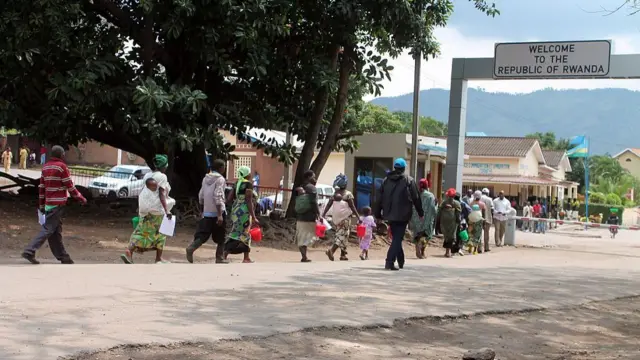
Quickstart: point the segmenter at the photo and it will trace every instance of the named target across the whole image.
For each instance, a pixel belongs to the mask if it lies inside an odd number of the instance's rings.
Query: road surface
[[[439,316],[565,306],[640,294],[640,251],[633,241],[634,234],[628,233],[615,240],[606,238],[585,240],[563,234],[542,236],[518,233],[518,241],[547,248],[509,249],[482,255],[450,259],[433,257],[423,261],[409,260],[404,271],[384,272],[380,262],[265,263],[218,265],[201,264],[129,265],[0,265],[0,359],[13,360],[52,359],[86,350],[94,350],[130,343],[171,343],[185,341],[211,341],[242,336],[267,335],[319,326],[389,324],[395,319],[419,316]],[[606,235],[603,231],[597,230],[590,233]]]

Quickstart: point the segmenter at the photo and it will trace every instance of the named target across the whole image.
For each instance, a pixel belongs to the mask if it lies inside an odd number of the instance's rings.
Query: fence
[[[257,196],[258,209],[261,214],[267,214],[267,213],[275,210],[280,211],[286,211],[287,206],[291,198],[292,193],[292,189],[276,187],[270,187],[260,186],[255,189]],[[318,201],[320,206],[320,210],[323,211],[330,198],[333,194],[333,189],[329,190],[324,188],[318,188]],[[232,191],[234,184],[229,182],[227,185],[227,192]]]
[[[570,220],[549,219],[545,218],[538,218],[528,217],[514,216],[509,218],[515,220],[530,221],[539,222],[554,223],[560,225],[566,224],[569,225],[575,225],[584,226],[592,228],[612,228],[626,230],[640,230],[640,226],[636,225],[629,226],[625,225],[614,225],[597,223],[589,222],[585,222]]]

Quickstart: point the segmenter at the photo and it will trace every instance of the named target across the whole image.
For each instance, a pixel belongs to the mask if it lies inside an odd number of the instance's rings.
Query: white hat
[[[490,193],[488,188],[483,188],[482,191],[483,194],[488,194]]]
[[[476,190],[474,193],[474,197],[476,198],[480,198],[482,196],[482,192],[480,190]]]

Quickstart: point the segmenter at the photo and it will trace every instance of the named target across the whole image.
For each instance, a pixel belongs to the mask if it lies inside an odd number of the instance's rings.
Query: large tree
[[[93,139],[142,156],[149,161],[156,152],[165,152],[171,155],[177,190],[194,193],[205,170],[204,148],[220,154],[228,152],[217,129],[229,129],[243,138],[243,131],[248,127],[288,130],[308,142],[301,154],[299,168],[308,168],[316,146],[320,146],[314,169],[320,170],[331,150],[341,142],[341,126],[351,89],[364,88],[374,92],[382,76],[389,77],[390,66],[384,56],[396,56],[405,49],[419,47],[427,57],[438,52],[432,33],[433,27],[444,25],[452,9],[452,1],[431,0],[391,2],[384,0],[292,2],[287,0],[164,0],[4,0],[0,8],[0,125],[18,129],[41,140],[70,144]],[[258,139],[258,144],[285,162],[293,161],[294,150],[265,139]],[[470,0],[482,11],[493,14],[496,10],[483,0]]]

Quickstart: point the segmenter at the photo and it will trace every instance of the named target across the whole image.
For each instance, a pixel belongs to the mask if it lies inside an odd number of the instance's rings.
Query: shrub
[[[599,192],[589,192],[589,199],[590,203],[599,204],[607,204],[606,197],[603,193]]]
[[[605,203],[607,204],[618,205],[622,205],[622,201],[620,197],[616,194],[614,193],[610,193],[606,195],[606,199]]]
[[[589,214],[592,215],[601,213],[603,215],[602,220],[604,223],[610,215],[610,209],[614,208],[618,209],[617,215],[621,219],[623,219],[624,207],[619,205],[603,204],[591,203],[590,201],[589,208]],[[586,213],[585,204],[581,202],[579,210],[579,216],[585,216]]]

